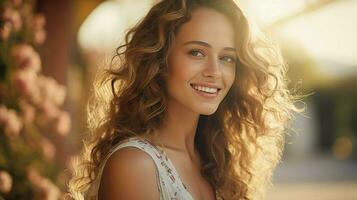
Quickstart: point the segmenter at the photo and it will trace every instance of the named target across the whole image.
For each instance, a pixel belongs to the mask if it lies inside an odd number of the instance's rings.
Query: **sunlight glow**
[[[278,41],[287,43],[298,44],[315,60],[320,64],[320,70],[332,75],[347,75],[353,73],[357,73],[357,40],[357,11],[357,1],[353,0],[341,0],[329,4],[318,9],[293,18],[285,23],[278,26],[273,30],[269,30]],[[316,4],[318,0],[267,0],[263,1],[259,0],[241,0],[240,3],[247,9],[247,13],[263,28],[275,22],[280,19],[290,16],[303,10],[306,6]]]
[[[82,49],[110,50],[118,46],[121,41],[122,41],[124,36],[127,29],[135,24],[148,10],[151,4],[150,1],[104,1],[90,14],[81,26],[79,30],[78,37],[79,44]]]

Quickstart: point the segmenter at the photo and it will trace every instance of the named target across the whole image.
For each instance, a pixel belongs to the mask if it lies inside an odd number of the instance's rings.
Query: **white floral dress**
[[[98,199],[98,193],[100,181],[103,169],[106,162],[111,155],[118,150],[125,147],[135,147],[147,153],[153,160],[156,166],[157,171],[156,172],[158,182],[158,186],[160,194],[160,200],[194,200],[192,196],[189,192],[186,187],[181,180],[174,166],[163,150],[161,150],[155,146],[151,144],[148,140],[135,137],[132,137],[121,142],[109,153],[104,162],[101,166],[99,170],[97,178],[94,181],[87,193],[86,199]]]

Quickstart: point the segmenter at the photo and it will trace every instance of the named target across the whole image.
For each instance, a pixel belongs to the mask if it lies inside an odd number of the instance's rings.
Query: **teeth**
[[[216,88],[205,87],[201,86],[193,85],[193,87],[194,89],[208,93],[217,93],[218,89]]]

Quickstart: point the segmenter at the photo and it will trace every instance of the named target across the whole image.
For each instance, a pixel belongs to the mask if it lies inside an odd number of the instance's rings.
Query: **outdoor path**
[[[273,181],[274,183],[274,187],[268,190],[267,200],[357,200],[357,161],[344,161],[346,162],[339,161],[327,156],[319,156],[308,159],[291,161],[283,161],[275,172]]]

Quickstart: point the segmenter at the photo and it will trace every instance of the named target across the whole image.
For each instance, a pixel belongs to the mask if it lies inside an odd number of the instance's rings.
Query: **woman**
[[[125,43],[117,49],[117,61],[98,81],[96,97],[89,110],[89,122],[92,133],[86,141],[83,154],[76,167],[74,176],[70,183],[70,191],[73,199],[116,199],[147,200],[186,199],[204,200],[223,199],[227,200],[260,198],[272,170],[279,160],[283,144],[283,131],[294,109],[293,99],[286,87],[286,69],[279,52],[273,45],[253,33],[245,16],[233,0],[163,0],[155,5],[138,25],[128,32]],[[111,82],[111,98],[105,99],[107,93],[104,85]]]

